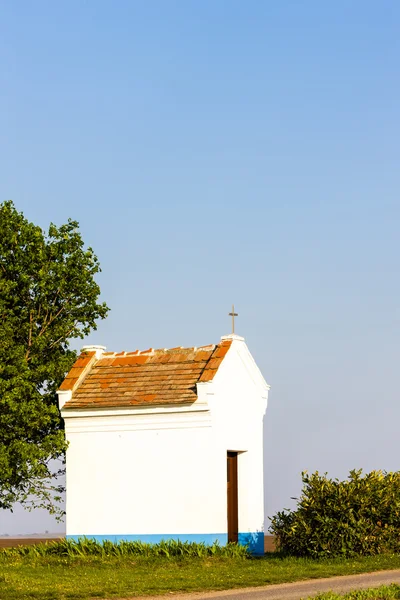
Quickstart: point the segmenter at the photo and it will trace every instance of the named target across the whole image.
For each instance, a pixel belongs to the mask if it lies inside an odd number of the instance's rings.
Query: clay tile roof
[[[78,358],[64,380],[59,389],[63,391],[73,390],[83,379],[85,374],[89,371],[90,367],[95,361],[95,352],[83,352]]]
[[[192,403],[197,399],[196,383],[207,382],[212,380],[231,345],[231,340],[225,340],[218,344],[195,348],[149,349],[144,351],[105,353],[96,361],[95,353],[85,353],[78,358],[60,388],[62,390],[72,390],[72,398],[64,404],[64,409],[104,408],[133,406]]]

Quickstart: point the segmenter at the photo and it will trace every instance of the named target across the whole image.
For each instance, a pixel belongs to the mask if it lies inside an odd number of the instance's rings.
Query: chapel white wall
[[[239,533],[264,531],[264,484],[263,461],[263,420],[267,406],[269,388],[253,359],[243,339],[233,335],[233,341],[229,351],[218,370],[208,395],[216,441],[220,450],[218,455],[225,456],[227,451],[238,451],[238,483]]]
[[[102,431],[85,431],[87,425],[81,421],[82,431],[76,431],[78,423],[74,424],[75,432],[67,427],[67,438],[70,443],[67,453],[67,535],[184,534],[224,532],[223,506],[216,504],[215,488],[219,485],[217,471],[210,468],[214,461],[213,451],[215,446],[210,422],[204,413],[196,422],[182,426],[177,412],[164,422],[165,429],[136,428],[137,417],[122,416],[119,430],[114,431],[115,425],[112,417],[94,418],[103,420]]]
[[[238,461],[239,509],[239,532],[263,531],[264,520],[263,495],[263,417],[266,407],[268,389],[244,342],[239,340],[234,340],[213,381],[198,385],[198,401],[190,407],[160,408],[117,411],[112,414],[106,411],[64,411],[66,434],[69,445],[67,452],[67,476],[66,523],[67,535],[77,535],[218,534],[227,532],[226,455],[228,450],[240,452]]]

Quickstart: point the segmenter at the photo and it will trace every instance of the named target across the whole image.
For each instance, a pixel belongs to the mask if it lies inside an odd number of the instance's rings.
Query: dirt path
[[[187,594],[171,594],[160,596],[153,596],[137,597],[131,600],[161,600],[167,597],[182,600],[222,599],[233,600],[299,600],[322,592],[331,591],[338,593],[344,593],[356,589],[362,589],[395,583],[400,584],[400,569],[390,571],[381,571],[373,573],[310,580],[292,583],[220,591],[216,592],[199,592]]]

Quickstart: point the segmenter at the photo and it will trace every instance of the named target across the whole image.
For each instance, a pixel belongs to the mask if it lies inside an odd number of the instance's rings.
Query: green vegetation
[[[278,547],[282,552],[294,556],[326,557],[362,555],[366,556],[389,552],[400,553],[400,472],[390,473],[375,471],[363,476],[361,470],[353,470],[346,481],[333,480],[316,472],[311,475],[302,473],[303,489],[295,511],[280,511],[273,517],[270,531],[276,536]]]
[[[252,558],[245,554],[238,556],[209,555],[197,558],[185,555],[171,556],[174,547],[179,550],[178,546],[171,545],[169,554],[147,556],[142,554],[127,553],[115,556],[57,554],[34,552],[33,548],[16,552],[13,548],[0,551],[0,599],[5,600],[82,600],[93,598],[121,598],[135,596],[165,594],[172,592],[188,592],[257,586],[326,577],[400,568],[400,555],[386,555],[348,559],[325,559],[319,560],[284,557],[274,554],[259,558]]]
[[[355,590],[343,595],[330,592],[320,594],[314,597],[314,600],[393,600],[400,599],[400,586],[396,584],[393,584],[388,586],[382,586],[377,588],[373,588],[361,590]]]
[[[61,516],[57,502],[63,489],[56,480],[63,470],[54,472],[55,459],[63,459],[65,448],[63,426],[57,406],[56,390],[75,360],[76,353],[69,348],[69,340],[76,338],[82,338],[96,327],[96,321],[106,316],[108,309],[104,303],[98,303],[100,290],[94,278],[100,269],[98,260],[90,247],[86,250],[76,222],[71,220],[58,228],[51,223],[47,233],[20,214],[11,201],[0,203],[0,509],[10,509],[18,501],[28,508],[40,507]]]
[[[105,541],[101,543],[89,538],[80,538],[79,541],[63,539],[55,542],[8,548],[0,550],[0,555],[11,557],[23,556],[32,558],[48,556],[77,557],[100,557],[104,558],[113,557],[143,557],[150,558],[161,557],[170,558],[175,557],[198,558],[214,557],[233,558],[249,558],[250,556],[246,547],[231,543],[221,547],[218,543],[207,545],[203,543],[183,542],[174,540],[162,541],[157,544],[144,543],[140,541],[129,542],[123,541],[116,543]]]

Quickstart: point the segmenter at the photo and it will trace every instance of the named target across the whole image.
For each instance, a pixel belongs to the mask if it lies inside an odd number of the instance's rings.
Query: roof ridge
[[[149,355],[153,354],[159,350],[152,348],[148,348],[150,349],[142,350],[129,351],[113,352],[106,352],[102,354],[101,358],[123,357],[127,356],[142,355],[144,354]]]
[[[219,344],[208,344],[200,347],[194,346],[178,346],[170,348],[151,348],[144,350],[126,351],[122,351],[118,352],[114,351],[103,352],[100,358],[106,358],[119,357],[139,355],[147,354],[154,354],[157,352],[174,352],[178,353],[183,350],[186,351],[196,351],[210,350],[214,351]]]

